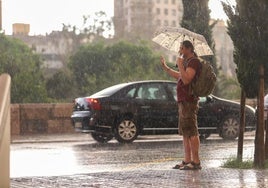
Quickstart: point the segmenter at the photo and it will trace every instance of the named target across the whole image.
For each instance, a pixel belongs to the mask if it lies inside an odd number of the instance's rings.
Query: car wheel
[[[130,118],[123,118],[117,125],[115,131],[115,137],[118,141],[119,142],[124,143],[128,143],[132,142],[137,138],[138,134],[138,128],[135,122]]]
[[[222,121],[222,122],[220,134],[219,135],[224,139],[232,140],[238,137],[239,132],[239,128],[240,124],[238,119],[236,118],[238,117],[228,116]]]
[[[91,135],[93,138],[95,140],[100,143],[106,143],[112,139],[113,137],[114,136],[110,135],[99,133],[91,133]]]

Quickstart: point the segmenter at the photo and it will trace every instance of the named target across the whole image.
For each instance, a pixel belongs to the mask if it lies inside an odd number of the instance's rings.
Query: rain
[[[100,0],[98,6],[92,2],[73,1],[41,1],[25,0],[23,4],[17,0],[0,1],[0,75],[7,73],[11,77],[10,94],[10,106],[0,102],[0,118],[10,113],[10,139],[4,136],[4,132],[0,134],[1,142],[0,155],[9,157],[9,170],[0,170],[0,187],[51,187],[227,187],[265,187],[268,181],[266,141],[267,143],[267,64],[266,34],[267,28],[267,2],[254,2],[247,0],[242,1],[186,0],[154,0],[150,1],[128,0]],[[203,83],[214,83],[213,88],[204,95],[193,93],[195,85],[205,65],[195,66],[196,62],[206,62],[217,79],[208,76]],[[197,135],[182,136],[188,128],[182,124],[196,124]],[[1,118],[0,130],[8,130],[9,123],[2,123],[6,118]],[[9,151],[2,149],[2,143],[10,142]],[[198,140],[197,152],[194,152],[194,139]],[[184,41],[190,42],[192,47],[185,46]],[[252,16],[254,8],[260,11]],[[0,95],[9,98],[2,90]],[[184,110],[187,103],[188,111]]]

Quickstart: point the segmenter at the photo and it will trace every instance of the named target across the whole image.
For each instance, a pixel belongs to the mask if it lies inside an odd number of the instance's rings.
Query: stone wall
[[[14,135],[36,134],[57,133],[73,133],[74,131],[70,117],[72,113],[72,104],[12,104],[11,109],[11,134]]]

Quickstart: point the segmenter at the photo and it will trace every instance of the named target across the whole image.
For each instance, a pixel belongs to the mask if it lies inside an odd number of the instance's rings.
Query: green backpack
[[[191,82],[190,87],[191,90],[193,95],[201,97],[203,97],[207,96],[212,93],[215,87],[216,83],[216,75],[213,68],[210,64],[210,63],[202,59],[198,58],[200,62],[199,70],[197,75],[195,79]]]

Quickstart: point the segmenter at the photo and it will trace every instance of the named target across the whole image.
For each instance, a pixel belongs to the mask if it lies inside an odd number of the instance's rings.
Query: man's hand
[[[168,69],[169,69],[167,65],[166,64],[165,58],[162,56],[161,55],[160,59],[162,67],[166,72]]]
[[[178,57],[177,60],[177,62],[176,62],[179,69],[180,70],[184,68],[183,61],[184,63],[184,58],[182,57]]]

